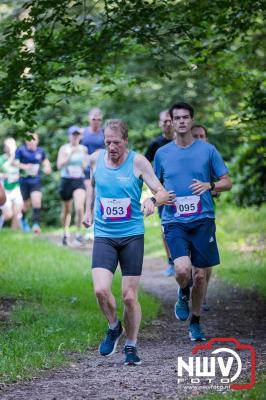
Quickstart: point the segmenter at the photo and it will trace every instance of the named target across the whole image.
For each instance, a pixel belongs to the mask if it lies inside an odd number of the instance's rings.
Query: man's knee
[[[193,282],[194,282],[194,286],[200,286],[205,284],[206,282],[206,273],[205,269],[198,269],[194,271]]]
[[[109,289],[103,287],[97,286],[99,287],[95,287],[94,290],[96,296],[99,301],[103,302],[107,301],[110,295],[110,293]]]
[[[129,289],[130,290],[125,290],[123,293],[123,302],[126,307],[133,308],[137,303],[137,294],[135,290]]]
[[[190,262],[186,259],[180,258],[178,258],[174,260],[174,264],[176,269],[176,274],[179,279],[186,279],[188,278],[190,274],[191,268]]]

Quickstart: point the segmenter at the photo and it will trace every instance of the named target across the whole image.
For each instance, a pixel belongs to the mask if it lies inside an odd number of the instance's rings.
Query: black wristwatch
[[[210,183],[211,187],[210,191],[213,191],[215,188],[215,184],[216,183],[212,182]]]
[[[155,197],[151,197],[150,199],[154,204],[155,206],[156,202],[156,198]]]

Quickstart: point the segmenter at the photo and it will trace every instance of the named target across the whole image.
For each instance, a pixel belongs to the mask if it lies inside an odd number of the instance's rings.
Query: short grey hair
[[[128,128],[127,123],[120,119],[110,119],[106,121],[104,129],[109,128],[114,131],[118,131],[121,133],[123,140],[127,140],[128,138]]]
[[[95,113],[103,115],[102,111],[101,109],[97,107],[93,107],[93,108],[89,110],[88,115],[89,117],[93,114]]]

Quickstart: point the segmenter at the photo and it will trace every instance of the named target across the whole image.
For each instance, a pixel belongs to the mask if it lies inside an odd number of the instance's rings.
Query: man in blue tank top
[[[165,237],[169,247],[176,270],[176,280],[179,285],[178,296],[175,306],[175,313],[177,320],[186,321],[189,317],[189,309],[190,291],[189,282],[192,270],[193,284],[191,295],[192,299],[192,313],[189,328],[189,335],[192,341],[207,340],[200,326],[201,308],[205,293],[206,281],[206,268],[219,264],[219,255],[215,235],[215,217],[211,191],[214,190],[219,193],[231,189],[232,184],[228,176],[228,170],[222,158],[214,146],[201,140],[195,140],[192,135],[191,129],[193,125],[194,110],[188,103],[175,103],[169,111],[173,124],[173,128],[176,133],[176,139],[158,150],[155,156],[154,167],[157,176],[168,191],[174,191],[176,197],[174,205],[164,205],[161,222],[164,228]],[[213,179],[218,180],[214,185]]]
[[[94,232],[95,236],[92,259],[92,274],[95,293],[102,311],[109,323],[109,328],[106,336],[99,347],[100,355],[109,356],[115,352],[118,341],[123,333],[123,328],[117,316],[116,302],[111,290],[113,276],[119,262],[122,273],[122,292],[124,307],[124,321],[126,338],[125,349],[125,365],[140,365],[141,361],[137,353],[136,346],[138,332],[141,319],[141,312],[138,300],[138,290],[143,261],[144,243],[144,229],[143,214],[147,216],[154,212],[154,206],[172,202],[175,196],[167,192],[156,177],[148,160],[143,156],[127,149],[128,137],[128,127],[122,120],[108,120],[104,131],[106,150],[100,150],[92,154],[90,162],[91,172],[91,185],[87,189],[86,215],[84,224],[88,227],[92,225],[94,218]],[[146,183],[155,196],[145,200],[141,207],[140,200],[143,183]]]

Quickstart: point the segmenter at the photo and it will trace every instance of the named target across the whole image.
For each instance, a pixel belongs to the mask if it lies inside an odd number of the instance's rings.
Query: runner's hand
[[[143,203],[141,207],[141,211],[143,212],[144,216],[148,217],[150,215],[154,213],[155,207],[154,203],[153,202],[150,198],[147,198]]]
[[[176,195],[174,191],[169,191],[159,190],[156,194],[156,202],[158,206],[163,205],[163,204],[170,205],[174,204],[176,197]]]
[[[93,224],[93,214],[91,212],[87,212],[89,213],[86,213],[85,217],[82,223],[85,227],[86,228],[88,228],[92,226]]]
[[[193,192],[191,193],[194,195],[201,195],[209,191],[211,187],[209,182],[203,182],[197,179],[192,179],[192,181],[193,183],[188,187],[191,188]]]

